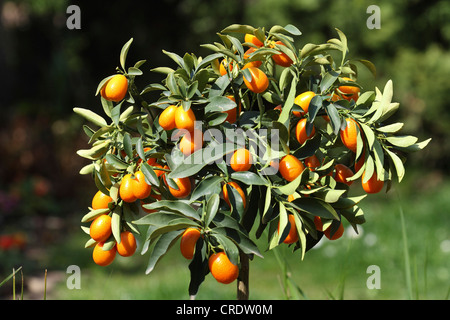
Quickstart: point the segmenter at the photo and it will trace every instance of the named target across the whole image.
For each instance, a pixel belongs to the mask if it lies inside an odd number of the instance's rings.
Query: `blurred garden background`
[[[403,131],[432,141],[422,152],[411,154],[406,164],[407,174],[401,185],[395,183],[392,191],[369,197],[362,205],[367,221],[358,235],[348,233],[338,241],[321,243],[301,261],[300,254],[283,247],[277,251],[278,259],[272,251],[264,253],[265,259],[255,258],[250,265],[250,299],[309,298],[316,299],[448,299],[450,286],[450,184],[448,164],[450,160],[450,51],[450,2],[417,0],[377,1],[381,16],[380,29],[369,29],[366,23],[371,14],[366,11],[372,0],[239,0],[217,1],[187,0],[132,1],[2,0],[0,4],[0,109],[2,113],[0,135],[0,282],[15,269],[23,267],[16,277],[16,286],[20,287],[23,274],[24,299],[43,299],[44,273],[47,269],[47,299],[188,299],[189,265],[174,247],[150,275],[145,275],[147,257],[136,254],[131,260],[118,257],[112,265],[102,269],[93,263],[90,249],[83,248],[87,238],[80,228],[80,219],[86,213],[96,189],[90,177],[79,175],[79,170],[88,162],[75,154],[77,149],[87,148],[87,139],[81,129],[84,120],[73,113],[73,107],[91,108],[102,115],[100,100],[95,94],[98,83],[118,67],[120,49],[132,36],[134,40],[129,55],[129,61],[148,60],[142,68],[146,73],[138,80],[145,84],[160,81],[160,75],[150,73],[150,68],[172,65],[170,59],[162,53],[162,49],[180,54],[190,52],[204,56],[211,53],[199,45],[218,40],[216,32],[233,23],[265,26],[293,24],[303,32],[298,43],[321,43],[336,36],[335,27],[347,34],[351,57],[368,59],[377,66],[377,78],[363,70],[359,78],[365,88],[382,87],[391,78],[394,84],[394,100],[402,103],[396,117],[406,124]],[[235,285],[221,285],[208,278],[200,288],[198,299],[235,299]],[[65,9],[72,4],[78,5],[81,11],[81,29],[70,30],[65,24],[69,16]],[[66,272],[69,265],[78,265],[81,271],[81,288],[69,290],[66,281],[71,274]],[[367,268],[372,265],[379,266],[381,274],[381,289],[369,289],[366,282],[370,275]],[[12,299],[12,278],[0,288],[0,299]],[[283,289],[287,278],[303,292]]]

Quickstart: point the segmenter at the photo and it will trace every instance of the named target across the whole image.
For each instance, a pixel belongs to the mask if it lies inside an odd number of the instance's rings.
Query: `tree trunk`
[[[240,300],[248,300],[249,298],[249,260],[248,256],[244,253],[240,251],[240,259],[241,267],[239,276],[237,280],[237,299]]]

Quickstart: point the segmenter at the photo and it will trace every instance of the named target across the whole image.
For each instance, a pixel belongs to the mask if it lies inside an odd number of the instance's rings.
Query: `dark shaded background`
[[[149,69],[159,66],[172,66],[171,60],[162,53],[162,49],[180,54],[191,52],[204,56],[211,53],[199,45],[219,40],[215,33],[233,23],[265,26],[293,24],[303,32],[299,42],[299,47],[308,42],[319,43],[336,36],[334,26],[340,29],[349,37],[350,57],[370,59],[379,68],[376,80],[367,72],[361,70],[361,82],[383,88],[388,78],[394,82],[394,99],[402,104],[397,116],[406,124],[404,131],[415,135],[422,140],[432,136],[432,143],[422,152],[411,155],[406,169],[423,172],[416,183],[418,188],[438,187],[447,177],[450,151],[449,132],[450,52],[450,1],[378,1],[381,12],[381,30],[369,30],[365,24],[369,16],[365,11],[372,1],[291,0],[287,1],[252,0],[204,1],[197,0],[123,1],[100,1],[20,0],[0,2],[0,108],[1,112],[0,147],[2,154],[0,162],[0,235],[14,235],[31,256],[45,255],[41,249],[64,241],[65,231],[79,228],[79,220],[90,204],[95,188],[91,178],[77,174],[87,161],[75,155],[77,149],[87,148],[87,141],[81,129],[83,121],[71,111],[76,105],[102,113],[101,105],[95,91],[100,80],[116,71],[121,46],[133,36],[134,40],[128,56],[129,64],[142,59],[148,60],[142,68],[146,74],[138,80],[141,88],[148,83],[162,80],[159,74],[150,74]],[[69,30],[66,26],[66,9],[71,4],[78,4],[81,10],[81,30]],[[0,264],[0,274],[6,274],[16,263],[23,263],[20,251]]]

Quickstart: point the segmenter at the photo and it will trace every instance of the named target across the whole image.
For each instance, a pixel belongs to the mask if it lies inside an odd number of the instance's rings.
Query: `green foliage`
[[[142,75],[143,59],[126,70],[126,58],[132,39],[123,46],[118,71],[128,78],[128,96],[116,104],[101,96],[100,100],[108,120],[88,109],[74,108],[75,112],[97,127],[83,126],[92,148],[78,151],[78,155],[92,161],[79,172],[92,175],[97,188],[114,200],[106,210],[90,210],[81,220],[85,223],[106,212],[112,216],[112,235],[104,247],[105,251],[120,242],[120,232],[125,229],[138,233],[141,227],[146,227],[143,250],[150,255],[146,272],[150,273],[189,226],[198,228],[203,236],[197,241],[194,257],[189,267],[191,272],[190,295],[195,295],[208,272],[207,261],[212,252],[224,251],[232,263],[240,265],[239,257],[241,252],[251,258],[262,255],[255,242],[266,232],[267,238],[266,249],[271,250],[282,244],[290,230],[289,215],[293,215],[299,240],[291,246],[293,251],[300,250],[302,258],[322,238],[322,232],[315,229],[314,218],[319,216],[333,231],[345,218],[357,232],[357,225],[366,222],[359,203],[366,195],[349,196],[350,186],[338,181],[333,172],[337,162],[352,168],[357,160],[362,159],[362,165],[348,181],[358,180],[365,172],[364,184],[375,172],[378,179],[389,184],[396,178],[400,182],[405,174],[404,162],[406,153],[423,149],[429,141],[418,142],[416,137],[398,134],[403,125],[399,122],[388,124],[388,119],[399,109],[399,103],[393,102],[393,84],[389,79],[383,90],[364,91],[356,97],[343,91],[345,86],[361,91],[361,85],[357,82],[358,64],[375,73],[375,66],[367,60],[350,60],[347,36],[336,28],[337,37],[322,44],[307,43],[297,48],[295,39],[303,34],[295,27],[289,24],[284,27],[274,26],[268,30],[247,25],[231,25],[218,34],[221,41],[202,45],[213,52],[204,58],[191,54],[179,55],[172,52],[162,51],[175,63],[176,67],[160,67],[151,69],[164,76],[160,83],[147,84],[142,90],[137,87],[135,78]],[[160,112],[172,104],[187,111],[192,110],[206,137],[202,148],[186,156],[178,149],[180,137],[187,131],[165,130],[159,125]],[[133,203],[123,202],[118,191],[124,175],[142,171],[154,194]],[[321,163],[317,168],[307,168],[291,181],[287,181],[272,167],[272,161],[281,159],[286,155],[294,155],[299,161],[316,155]],[[305,115],[308,134],[315,128],[315,137],[300,145],[294,134],[299,118],[292,112],[303,110],[294,100],[301,93],[309,90],[316,93]],[[260,60],[260,68],[271,82],[265,93],[255,93],[245,86],[244,80],[254,80],[245,65]],[[227,165],[226,158],[242,146],[249,150],[253,159],[251,169],[236,173]],[[356,154],[346,148],[338,136],[345,127],[346,118],[353,118],[359,126]],[[171,194],[170,188],[178,189],[175,179],[189,178],[195,185],[185,199],[178,199]],[[224,111],[236,109],[239,104],[243,112],[236,112],[236,122],[225,121]],[[246,33],[253,34],[264,44],[260,47],[242,41]],[[272,56],[285,54],[293,63],[282,68]],[[153,157],[161,167],[166,166],[163,180],[155,172],[159,167],[146,161]],[[220,59],[227,59],[230,66],[223,75],[218,72]],[[243,189],[244,197],[226,182],[238,182]],[[220,196],[223,184],[227,189],[230,206]],[[154,91],[161,93],[156,101],[148,101],[147,94]],[[106,77],[98,84],[97,95],[110,78]],[[142,209],[158,211],[141,216]],[[247,55],[244,47],[253,47],[255,51]],[[250,232],[256,229],[256,239],[251,239]],[[91,246],[96,243],[90,239],[85,246]],[[275,108],[279,103],[281,111]],[[287,196],[294,196],[289,202]]]

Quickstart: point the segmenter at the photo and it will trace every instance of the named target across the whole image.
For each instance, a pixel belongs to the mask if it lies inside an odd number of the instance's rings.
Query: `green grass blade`
[[[412,286],[411,273],[410,256],[409,258],[408,244],[406,231],[406,227],[404,217],[403,209],[401,205],[399,205],[399,206],[401,225],[403,244],[403,249],[405,265],[405,274],[407,290],[408,297],[411,301],[413,297]]]
[[[6,278],[0,283],[0,287],[1,287],[10,279],[15,275],[15,273],[22,269],[22,266],[20,267],[16,270],[13,269],[13,272]]]

